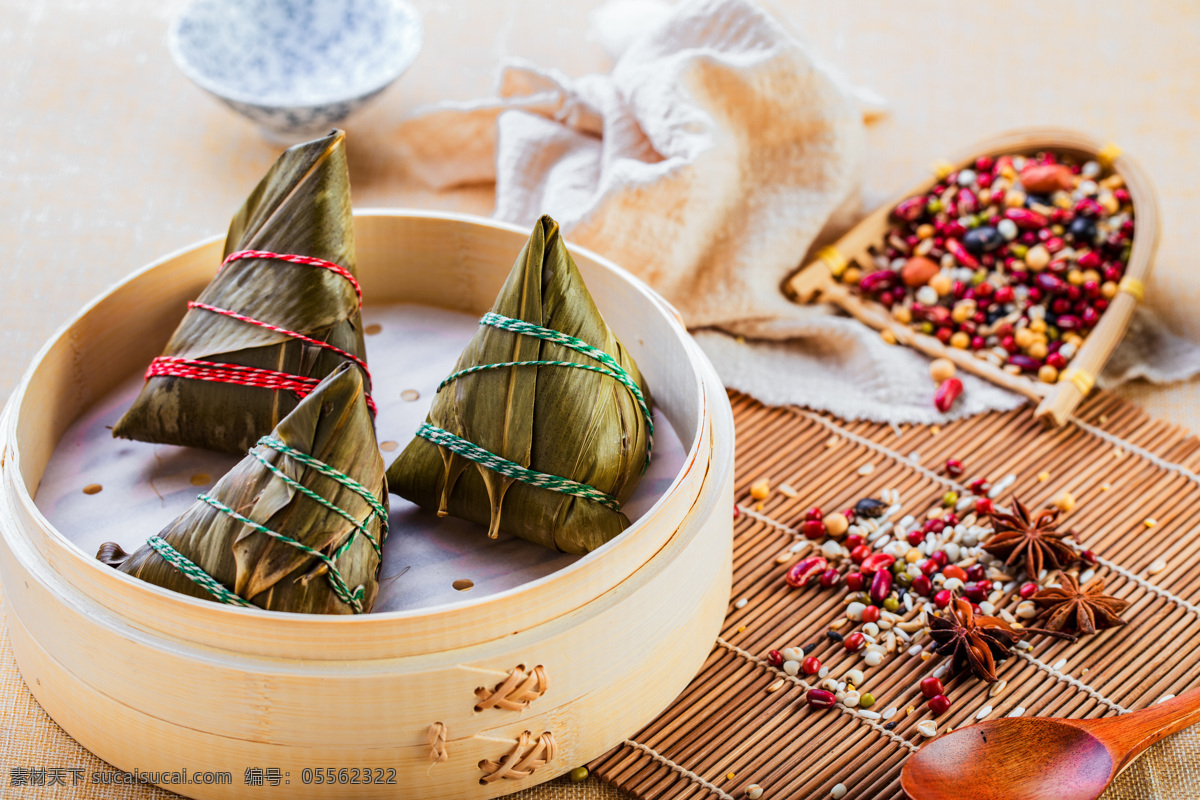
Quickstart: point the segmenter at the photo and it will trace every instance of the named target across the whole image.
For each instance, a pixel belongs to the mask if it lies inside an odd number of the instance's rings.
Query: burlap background
[[[171,250],[225,228],[229,215],[279,151],[261,141],[249,125],[195,89],[172,67],[164,45],[166,23],[182,0],[95,0],[91,2],[0,0],[0,255],[0,397],[7,395],[41,343],[80,306],[117,278]],[[1163,241],[1147,300],[1175,327],[1200,339],[1200,271],[1193,267],[1200,230],[1200,115],[1199,7],[1185,1],[1136,4],[1114,0],[1050,6],[1031,0],[1002,4],[937,2],[902,6],[871,0],[850,5],[812,0],[763,0],[766,6],[860,82],[870,85],[895,104],[891,115],[868,130],[867,198],[878,198],[908,184],[936,159],[996,130],[1027,124],[1068,124],[1112,139],[1141,159],[1157,184],[1163,209]],[[402,116],[420,103],[485,96],[499,55],[520,55],[575,75],[607,68],[607,58],[586,36],[588,10],[598,2],[556,3],[536,0],[413,0],[426,20],[426,49],[408,76],[349,124],[352,179],[357,206],[405,205],[490,213],[491,187],[438,195],[419,187],[396,158],[392,131]],[[154,798],[171,796],[154,788],[10,787],[12,768],[107,769],[48,720],[24,687],[13,662],[6,631],[0,624],[0,797]],[[1200,798],[1200,733],[1194,730],[1159,744],[1122,776],[1105,800]],[[1134,385],[1120,392],[1153,412],[1200,430],[1200,382],[1165,389]],[[578,785],[558,781],[517,795],[525,800],[624,797],[594,781]]]

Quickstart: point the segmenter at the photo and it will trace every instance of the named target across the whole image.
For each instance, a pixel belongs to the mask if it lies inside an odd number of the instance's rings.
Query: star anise
[[[942,615],[930,618],[930,635],[936,644],[935,651],[942,655],[952,655],[951,671],[952,675],[967,667],[978,677],[990,683],[997,681],[996,663],[1011,656],[1010,648],[1023,637],[1024,633],[1016,630],[1005,621],[995,617],[974,614],[970,602],[963,598],[955,598]]]
[[[1045,627],[1051,630],[1073,632],[1082,635],[1094,634],[1099,630],[1125,625],[1126,621],[1119,616],[1130,604],[1128,601],[1103,594],[1105,580],[1101,577],[1094,578],[1081,588],[1075,577],[1065,572],[1061,576],[1061,588],[1049,588],[1039,591],[1032,599],[1042,610]]]
[[[1036,579],[1044,566],[1050,569],[1061,569],[1077,559],[1076,551],[1063,540],[1074,536],[1074,532],[1057,530],[1058,509],[1044,509],[1031,516],[1028,508],[1014,498],[1013,503],[1014,513],[1008,514],[993,512],[989,514],[995,532],[983,545],[983,549],[997,558],[1004,558],[1007,566],[1022,565],[1030,578]]]

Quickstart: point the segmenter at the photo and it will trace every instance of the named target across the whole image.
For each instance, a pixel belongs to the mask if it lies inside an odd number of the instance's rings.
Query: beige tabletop
[[[130,271],[172,250],[225,229],[229,216],[279,152],[243,120],[194,87],[173,67],[165,47],[165,28],[180,3],[131,0],[0,0],[0,276],[0,398],[8,395],[39,346],[86,301]],[[1180,2],[1009,2],[833,3],[822,0],[766,0],[767,7],[851,76],[889,99],[892,112],[871,126],[864,187],[868,205],[909,184],[938,159],[1000,129],[1037,124],[1066,124],[1114,141],[1141,160],[1159,188],[1164,235],[1146,301],[1176,329],[1200,340],[1200,273],[1194,258],[1200,223],[1200,4]],[[537,2],[533,0],[413,0],[426,22],[425,49],[410,72],[347,125],[355,206],[428,206],[489,214],[493,200],[490,187],[437,195],[417,185],[393,152],[395,124],[417,106],[441,99],[467,99],[488,93],[499,58],[516,55],[576,75],[608,68],[605,53],[587,34],[588,12],[599,2]],[[10,788],[13,768],[104,768],[46,717],[19,681],[6,635],[0,627],[0,797],[167,797],[156,789]],[[1200,797],[1200,735],[1193,729],[1158,746],[1121,777],[1106,799]],[[1168,387],[1134,384],[1119,391],[1156,414],[1200,430],[1200,381]],[[593,781],[577,786],[559,783],[525,793],[524,798],[622,797]]]

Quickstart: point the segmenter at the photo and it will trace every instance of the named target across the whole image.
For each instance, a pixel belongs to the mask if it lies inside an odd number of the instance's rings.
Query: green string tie
[[[301,542],[271,529],[239,513],[218,500],[206,494],[200,494],[198,498],[230,517],[256,531],[286,543],[317,559],[326,565],[329,579],[335,594],[358,614],[363,612],[361,601],[364,594],[364,587],[359,586],[351,593],[333,559]]]
[[[424,422],[417,431],[417,435],[496,472],[534,486],[590,499],[619,512],[620,506],[615,498],[588,485],[523,467],[438,427]]]
[[[489,311],[480,320],[479,324],[530,336],[564,346],[600,362],[604,368],[568,361],[538,361],[510,362],[482,365],[465,369],[450,375],[439,385],[438,390],[459,376],[490,369],[514,366],[561,366],[586,370],[607,375],[624,385],[634,397],[647,423],[648,428],[647,455],[644,469],[649,466],[653,446],[654,428],[651,412],[639,385],[628,372],[609,354],[576,337],[526,321],[512,318]]]
[[[357,613],[363,613],[362,602],[365,589],[361,586],[351,592],[336,565],[336,560],[348,550],[359,533],[366,538],[382,563],[381,541],[374,538],[366,528],[373,517],[380,520],[381,540],[386,538],[388,531],[388,513],[376,496],[359,482],[310,455],[293,448],[271,435],[260,439],[251,453],[264,467],[289,486],[344,518],[354,526],[351,535],[330,557],[248,518],[207,494],[197,495],[199,499],[227,515],[259,532],[289,544],[316,558],[326,565],[330,582],[336,595]],[[257,450],[259,446],[275,450],[334,480],[361,497],[372,510],[362,523],[351,514],[287,475]],[[185,557],[159,536],[147,540],[151,548],[170,564],[222,602],[246,607],[254,605],[228,589],[199,566]]]
[[[485,371],[509,367],[544,366],[558,366],[583,370],[605,375],[619,382],[631,392],[647,423],[647,448],[643,471],[649,466],[653,447],[654,426],[651,412],[640,387],[630,374],[609,354],[576,337],[526,321],[489,312],[480,319],[481,324],[559,344],[600,362],[600,366],[570,361],[542,360],[503,362],[473,366],[451,373],[437,388],[438,392],[458,378]],[[621,507],[614,497],[586,484],[523,467],[438,427],[425,423],[417,430],[417,435],[448,449],[496,472],[534,486],[590,499],[615,510]]]
[[[373,517],[380,519],[381,539],[386,539],[388,532],[388,518],[387,511],[375,496],[363,485],[341,472],[329,466],[320,460],[287,445],[280,440],[271,436],[263,436],[256,445],[276,450],[332,479],[361,497],[373,510],[361,523],[351,514],[287,475],[268,460],[257,449],[250,452],[260,463],[288,485],[344,518],[354,527],[353,533],[334,554],[335,559],[344,553],[352,544],[356,534],[361,533],[370,543],[377,556],[382,559],[381,543],[370,534],[366,527]]]
[[[221,602],[251,608],[253,604],[228,589],[199,566],[176,550],[164,539],[156,535],[147,539],[147,545],[167,562]]]

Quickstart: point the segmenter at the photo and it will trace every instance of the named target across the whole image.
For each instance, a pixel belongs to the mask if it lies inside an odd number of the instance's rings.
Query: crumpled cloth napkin
[[[616,58],[612,73],[574,78],[515,59],[501,65],[496,99],[441,104],[421,111],[402,124],[396,138],[407,168],[435,188],[495,181],[497,218],[529,226],[544,212],[556,218],[570,241],[597,251],[637,274],[676,306],[726,383],[769,404],[800,404],[851,419],[924,423],[948,418],[935,411],[925,355],[884,344],[875,332],[823,305],[800,307],[785,298],[780,286],[823,230],[845,227],[857,209],[859,176],[864,152],[864,117],[879,109],[879,99],[855,86],[748,0],[686,0],[673,7],[648,0],[616,0],[593,15],[593,32]],[[1135,376],[1158,380],[1178,380],[1200,371],[1200,347],[1172,335],[1149,315],[1141,315],[1130,338],[1099,382],[1103,387]],[[966,390],[951,416],[1015,408],[1025,399],[969,375],[962,376]]]

